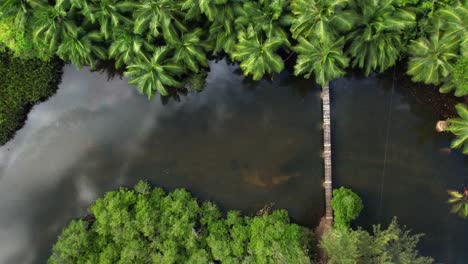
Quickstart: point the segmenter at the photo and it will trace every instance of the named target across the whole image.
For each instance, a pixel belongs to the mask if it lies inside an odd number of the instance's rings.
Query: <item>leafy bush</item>
[[[386,229],[382,230],[380,225],[373,225],[373,235],[362,229],[354,230],[343,228],[334,229],[325,233],[319,245],[324,251],[328,259],[328,264],[357,263],[397,263],[428,264],[433,263],[433,259],[429,257],[420,256],[416,248],[422,234],[411,235],[409,231],[399,227],[395,218]]]
[[[451,148],[461,148],[464,154],[468,155],[468,105],[464,104],[459,104],[455,106],[459,117],[447,119],[449,125],[446,130],[454,134],[456,137],[451,144]]]
[[[215,262],[230,263],[310,263],[307,246],[310,241],[303,228],[290,223],[287,211],[281,210],[260,216],[252,217],[241,216],[238,211],[230,211],[225,218],[214,203],[206,202],[201,204],[185,190],[179,189],[166,193],[160,188],[151,189],[147,183],[139,182],[132,190],[121,189],[107,193],[104,197],[97,200],[88,210],[92,215],[91,220],[73,220],[63,231],[53,248],[53,252],[48,261],[49,264],[66,263],[196,263],[202,264]]]
[[[37,59],[25,59],[13,57],[9,52],[0,52],[0,144],[6,143],[23,124],[30,107],[39,102],[52,95],[56,90],[61,77],[61,70],[62,66],[61,62],[54,60],[47,62]]]
[[[363,206],[361,198],[355,193],[349,189],[343,187],[338,188],[340,189],[333,189],[333,197],[331,203],[333,209],[334,215],[334,226],[338,228],[345,228],[349,227],[351,221],[357,218],[362,210]]]
[[[453,68],[451,75],[451,79],[440,88],[440,92],[445,93],[452,92],[450,91],[455,91],[454,94],[459,97],[468,95],[468,57],[462,57],[457,60],[457,62]]]

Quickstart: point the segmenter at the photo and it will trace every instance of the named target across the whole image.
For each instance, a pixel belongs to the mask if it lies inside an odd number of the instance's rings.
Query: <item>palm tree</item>
[[[41,0],[4,0],[0,7],[0,17],[14,17],[15,26],[17,30],[24,30],[28,19],[31,15],[31,10],[35,8],[43,7],[47,5],[47,1]]]
[[[87,33],[83,30],[79,30],[76,35],[71,35],[65,36],[57,50],[57,54],[61,59],[65,61],[69,61],[79,68],[88,65],[94,68],[97,59],[107,59],[106,50],[97,44],[102,41],[102,36],[99,32],[94,31]]]
[[[115,65],[117,69],[119,69],[126,65],[130,64],[134,58],[139,57],[144,49],[148,51],[153,51],[154,49],[142,36],[138,34],[134,34],[130,31],[126,29],[117,29],[113,31],[112,43],[109,49],[109,58],[115,59]]]
[[[448,193],[450,196],[450,200],[449,198],[448,203],[452,205],[451,212],[452,213],[457,214],[461,217],[464,218],[468,218],[468,187],[466,187],[465,186],[464,193],[459,192],[454,190],[449,190]]]
[[[313,38],[317,38],[324,40],[330,40],[330,37],[336,36],[338,32],[345,32],[351,30],[356,19],[356,14],[351,10],[344,10],[349,4],[351,0],[291,0],[291,10],[294,15],[291,29],[292,37],[295,39],[302,37],[309,39]]]
[[[68,19],[68,15],[67,11],[62,8],[58,6],[53,7],[49,6],[45,7],[42,7],[37,10],[34,15],[36,19],[33,28],[33,39],[38,42],[41,42],[45,44],[48,50],[54,52],[61,41],[67,37],[76,38],[78,32],[78,28],[72,21]]]
[[[372,0],[356,0],[356,10],[358,14],[357,24],[347,37],[350,42],[348,52],[353,58],[352,65],[364,69],[367,76],[371,71],[377,69],[381,72],[394,65],[399,57],[400,52],[403,46],[403,40],[402,36],[406,31],[411,29],[416,25],[415,21],[416,15],[407,9],[394,6],[393,0],[382,0],[378,1]]]
[[[89,0],[88,3],[78,3],[80,0],[76,0],[78,5],[82,6],[82,14],[93,23],[99,22],[101,32],[105,39],[109,39],[112,33],[112,28],[117,28],[121,25],[128,25],[133,23],[132,19],[127,18],[124,13],[131,10],[135,7],[134,3],[130,1],[110,0]]]
[[[193,19],[198,17],[202,14],[206,15],[209,21],[213,22],[215,20],[221,15],[220,12],[223,12],[223,7],[230,5],[232,1],[224,0],[185,0],[182,6],[182,10],[187,11],[186,18],[189,19]]]
[[[145,93],[150,99],[156,90],[158,92],[162,95],[167,95],[166,86],[178,87],[182,84],[173,77],[180,75],[184,72],[184,68],[172,62],[168,59],[168,53],[171,51],[166,47],[159,47],[155,49],[152,57],[142,54],[139,55],[135,62],[127,66],[127,70],[124,75],[130,77],[129,84],[136,85],[140,93]]]
[[[262,41],[256,33],[254,33],[251,27],[248,32],[241,32],[239,38],[239,43],[235,46],[235,50],[231,58],[240,62],[240,66],[245,75],[252,75],[253,80],[259,80],[267,73],[278,73],[282,71],[284,67],[283,59],[279,55],[275,53],[281,46],[285,44],[284,40],[280,38],[270,38]]]
[[[453,133],[457,138],[451,142],[451,148],[462,148],[462,152],[468,156],[468,105],[462,104],[457,104],[456,109],[459,116],[460,117],[454,118],[447,119],[448,123],[448,127],[444,130]]]
[[[174,48],[174,60],[177,64],[186,66],[187,68],[196,73],[199,72],[199,66],[208,67],[208,62],[206,56],[205,50],[211,48],[200,39],[203,32],[201,28],[195,28],[191,33],[187,33],[183,34],[181,38],[170,44],[171,47]]]
[[[184,23],[182,23],[185,14],[181,10],[181,6],[177,1],[169,0],[143,0],[135,4],[135,8],[134,17],[135,21],[134,28],[134,32],[138,34],[143,34],[146,30],[154,37],[159,37],[162,31],[165,41],[174,41],[177,37],[177,32],[187,32],[188,30]]]
[[[332,42],[324,41],[326,42],[321,42],[315,39],[313,41],[309,41],[302,37],[298,39],[299,43],[294,49],[298,54],[298,58],[295,67],[295,75],[305,74],[304,78],[309,78],[313,72],[316,78],[316,82],[322,86],[326,86],[329,81],[343,76],[350,60],[343,54],[344,37]]]
[[[221,21],[215,20],[210,26],[209,30],[209,34],[208,41],[212,43],[214,48],[213,51],[215,54],[223,51],[228,54],[232,54],[234,52],[237,41],[237,31],[235,30],[234,21],[233,19],[228,19]]]
[[[237,8],[237,17],[235,21],[238,28],[238,31],[247,29],[249,27],[253,27],[254,31],[258,33],[263,31],[267,38],[281,38],[289,45],[288,37],[289,35],[283,27],[288,26],[291,19],[286,13],[287,0],[263,0],[261,1],[245,1],[242,6],[242,8]]]
[[[446,33],[448,35],[456,35],[460,41],[460,45],[461,51],[462,56],[468,56],[468,5],[464,5],[459,1],[454,1],[454,4],[445,6],[437,11],[436,16],[443,20],[441,27]]]
[[[235,10],[240,8],[240,3],[230,1],[224,5],[217,5],[216,8],[217,8],[216,15],[213,20],[210,24],[209,29],[209,35],[208,40],[213,47],[213,52],[216,54],[222,51],[228,54],[232,54],[234,52],[235,46],[237,42],[237,31],[235,27],[235,23],[236,15]]]
[[[423,37],[417,40],[411,42],[409,49],[411,55],[409,62],[407,74],[411,75],[414,82],[421,81],[427,84],[433,84],[437,85],[441,84],[444,79],[448,78],[452,70],[454,63],[458,56],[457,52],[459,45],[459,41],[455,35],[441,35],[440,31],[436,32],[431,34],[429,38]]]

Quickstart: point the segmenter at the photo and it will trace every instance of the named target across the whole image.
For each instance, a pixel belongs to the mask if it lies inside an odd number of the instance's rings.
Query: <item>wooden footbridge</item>
[[[322,88],[322,95],[323,123],[324,149],[323,148],[324,168],[324,177],[325,199],[325,217],[327,224],[331,225],[333,220],[333,214],[331,206],[332,192],[332,167],[331,144],[331,121],[330,104],[329,83]]]

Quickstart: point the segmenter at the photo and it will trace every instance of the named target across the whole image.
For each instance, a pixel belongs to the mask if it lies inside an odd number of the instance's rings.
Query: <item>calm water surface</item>
[[[164,107],[158,99],[148,102],[123,80],[115,79],[108,82],[106,76],[67,66],[59,92],[48,101],[35,107],[29,116],[26,125],[13,140],[0,149],[0,263],[44,263],[60,230],[73,218],[84,216],[88,205],[105,192],[123,185],[129,187],[142,178],[167,189],[185,187],[201,199],[215,201],[225,210],[238,209],[251,215],[271,201],[276,207],[288,209],[294,221],[303,225],[314,226],[323,212],[321,144],[322,138],[320,127],[321,109],[318,88],[310,81],[293,78],[286,72],[269,81],[254,83],[244,80],[235,67],[220,62],[212,65],[205,91],[182,97],[180,102],[171,101]],[[434,133],[433,128],[436,118],[395,84],[392,103],[392,77],[368,78],[350,77],[332,83],[334,163],[335,184],[350,186],[364,198],[365,210],[359,224],[366,227],[375,222],[387,223],[395,214],[402,223],[427,234],[421,248],[423,252],[447,263],[463,263],[468,258],[467,223],[448,213],[446,188],[461,188],[468,171],[468,160],[458,153],[444,154],[440,149],[448,146],[450,137]]]
[[[35,107],[30,114],[26,125],[11,142],[0,149],[0,263],[44,263],[50,253],[50,249],[60,231],[71,219],[85,215],[87,206],[96,198],[121,185],[130,186],[142,179],[149,180],[152,184],[169,189],[184,187],[203,200],[214,200],[224,209],[239,209],[251,215],[268,203],[275,202],[275,208],[287,208],[294,220],[302,224],[315,225],[323,211],[321,144],[319,89],[310,82],[290,77],[286,72],[271,82],[250,83],[235,73],[237,68],[221,62],[213,66],[204,92],[183,97],[180,102],[171,101],[164,107],[158,98],[150,102],[126,84],[126,80],[115,79],[107,83],[107,76],[85,70],[79,72],[73,67],[66,67],[59,93],[48,101]]]
[[[363,198],[364,210],[357,224],[366,227],[381,222],[385,227],[395,215],[401,224],[410,227],[414,232],[426,234],[420,247],[423,254],[435,257],[437,262],[461,264],[468,264],[468,221],[448,213],[450,209],[446,202],[448,198],[447,189],[463,190],[464,182],[468,185],[468,157],[458,152],[447,154],[445,150],[450,144],[450,135],[436,133],[434,129],[437,118],[428,106],[422,105],[397,83],[393,83],[391,74],[370,78],[351,77],[339,79],[331,84],[332,97],[334,164],[334,186],[349,186]]]

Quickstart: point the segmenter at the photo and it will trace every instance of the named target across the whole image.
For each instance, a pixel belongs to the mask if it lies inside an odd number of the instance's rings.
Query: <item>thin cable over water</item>
[[[382,175],[380,189],[380,197],[378,213],[378,217],[379,223],[381,220],[382,210],[383,192],[385,180],[386,165],[387,161],[388,151],[388,145],[390,134],[391,123],[392,119],[393,101],[395,85],[395,79],[396,69],[394,68],[392,83],[390,102],[387,120],[386,135],[384,151],[384,158],[383,162]]]

